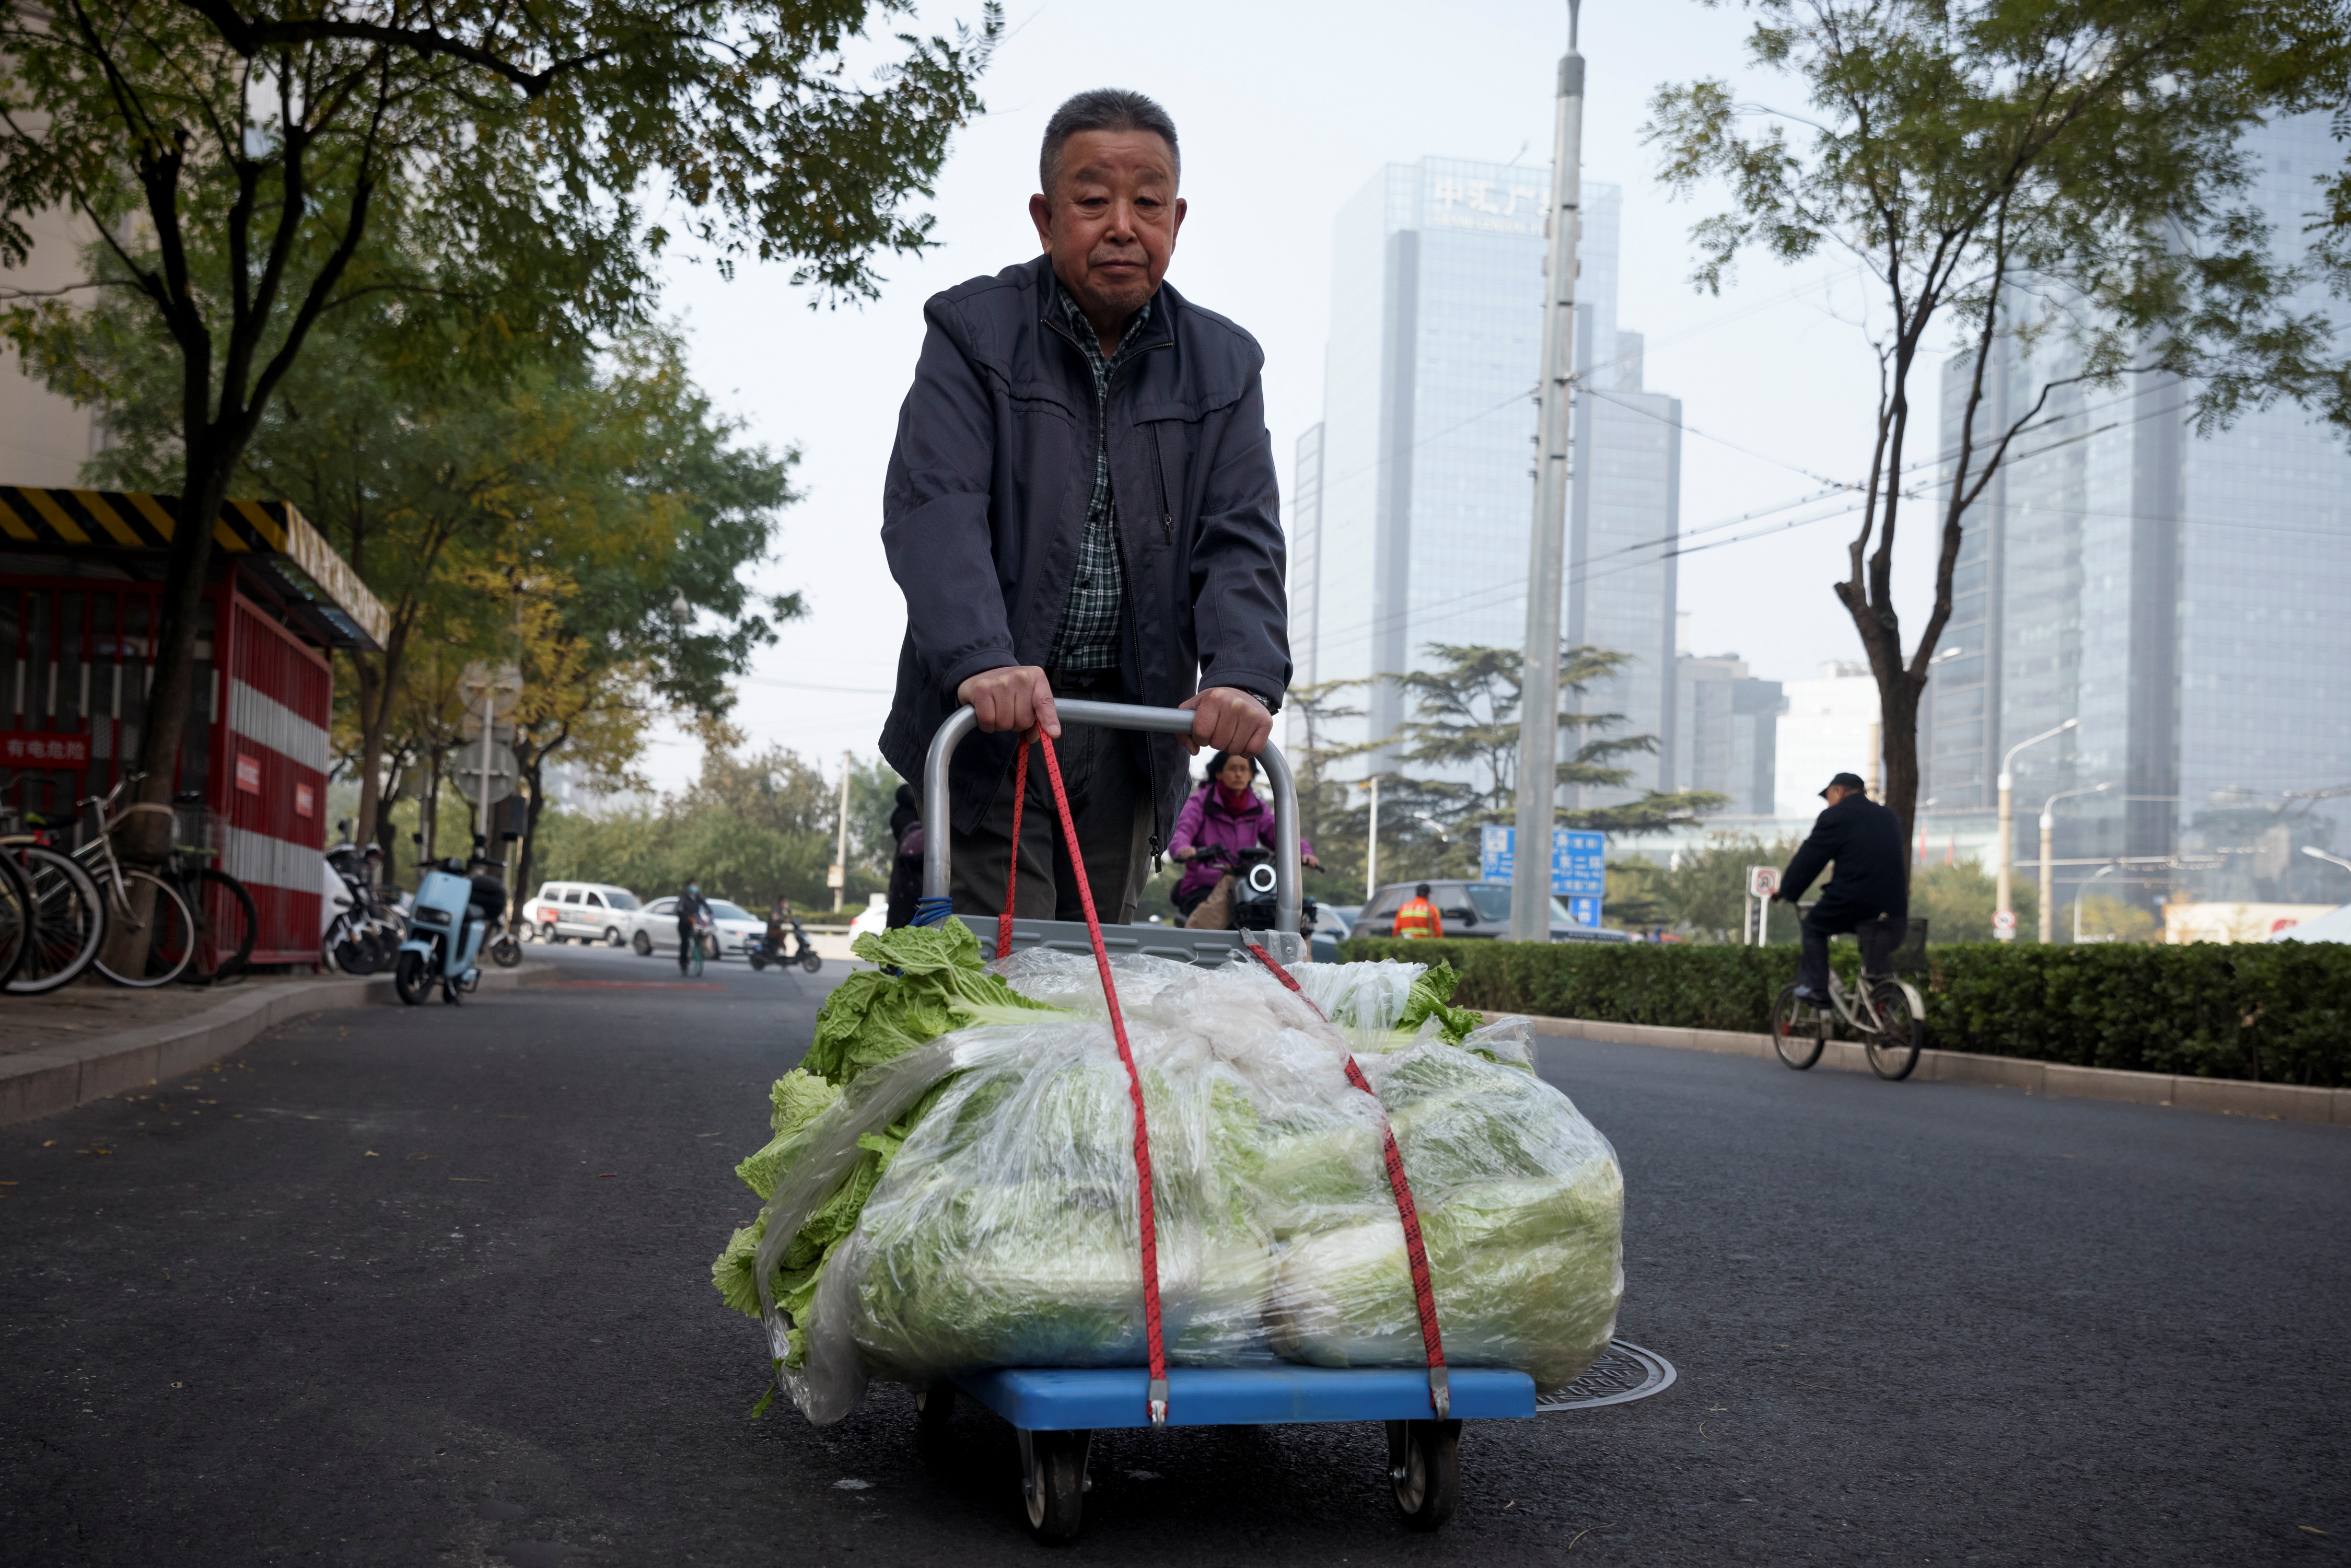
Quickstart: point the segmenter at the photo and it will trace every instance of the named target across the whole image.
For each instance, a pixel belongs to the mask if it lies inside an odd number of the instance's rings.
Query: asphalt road
[[[565,947],[565,985],[423,1008],[349,1010],[280,1029],[212,1071],[0,1135],[0,1562],[48,1564],[1028,1563],[1008,1429],[967,1405],[942,1458],[917,1455],[907,1396],[885,1386],[839,1427],[812,1429],[783,1404],[752,1422],[766,1355],[758,1330],[720,1307],[707,1261],[754,1207],[730,1166],[765,1138],[764,1085],[797,1057],[836,966],[816,977],[724,967],[685,989],[667,961]],[[1625,1334],[1676,1362],[1679,1384],[1642,1404],[1468,1427],[1460,1516],[1438,1537],[1402,1534],[1384,1493],[1374,1426],[1105,1435],[1077,1560],[1180,1564],[1265,1562],[2227,1563],[2336,1560],[2351,1542],[2351,1133],[1870,1078],[1675,1051],[1555,1041],[1543,1066],[1617,1143],[1629,1190]]]

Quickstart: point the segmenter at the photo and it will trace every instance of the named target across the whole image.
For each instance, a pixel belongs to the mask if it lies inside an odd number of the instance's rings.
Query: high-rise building
[[[1778,817],[1792,819],[1813,818],[1823,806],[1817,794],[1838,772],[1853,772],[1870,783],[1874,799],[1880,794],[1876,743],[1881,716],[1880,695],[1867,665],[1856,663],[1833,662],[1822,664],[1815,677],[1788,681],[1783,685],[1785,706],[1777,726],[1774,797]]]
[[[1289,632],[1293,659],[1292,685],[1310,688],[1320,681],[1315,657],[1321,617],[1321,581],[1322,450],[1323,425],[1317,423],[1299,437],[1295,455],[1295,478],[1286,511],[1289,521],[1288,582]]]
[[[1299,684],[1364,681],[1364,716],[1324,733],[1324,742],[1384,738],[1409,716],[1402,691],[1381,675],[1431,666],[1430,643],[1516,646],[1522,640],[1549,171],[1437,158],[1384,167],[1337,217],[1323,421],[1300,443],[1290,514],[1291,637]],[[1655,545],[1677,528],[1679,403],[1641,390],[1639,339],[1616,329],[1618,189],[1585,183],[1576,357],[1587,390],[1575,398],[1568,582],[1562,620],[1569,636],[1634,654],[1632,666],[1590,694],[1591,709],[1626,714],[1629,730],[1672,742],[1674,566]],[[1671,776],[1662,758],[1640,759],[1642,789]]]
[[[1789,706],[1781,683],[1756,679],[1737,654],[1698,658],[1683,653],[1676,662],[1675,731],[1672,737],[1667,788],[1677,791],[1708,790],[1729,797],[1722,815],[1762,819],[1775,815],[1777,734],[1782,712]]]
[[[2019,742],[2076,717],[2077,729],[2020,754],[2016,768],[2018,856],[2035,857],[2041,803],[2058,791],[2107,786],[2055,811],[2059,861],[2124,860],[2118,888],[2158,897],[2168,884],[2164,857],[2201,852],[2251,876],[2279,856],[2225,855],[2294,819],[2310,831],[2344,805],[2306,797],[2351,781],[2351,463],[2342,435],[2293,405],[2252,414],[2208,437],[2194,434],[2194,387],[2149,372],[2108,387],[2061,384],[1966,518],[1952,610],[1935,670],[1925,792],[1940,810],[1991,808],[2001,756]],[[2244,143],[2260,171],[2254,193],[2282,246],[2294,244],[2314,199],[2312,176],[2340,167],[2326,116],[2314,115],[2260,128]],[[2031,354],[2000,342],[1976,425],[1979,448],[2078,365],[2064,345],[2046,340]],[[2234,896],[2325,895],[2319,864],[2294,854]],[[1942,434],[1947,484],[1972,365],[1961,355],[1944,366]],[[2062,887],[2096,868],[2061,867]]]

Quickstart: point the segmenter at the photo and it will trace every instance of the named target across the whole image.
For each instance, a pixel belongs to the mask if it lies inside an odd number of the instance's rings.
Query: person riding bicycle
[[[1833,874],[1820,899],[1802,919],[1802,954],[1795,995],[1801,1000],[1824,1008],[1830,1001],[1828,945],[1831,936],[1860,931],[1865,973],[1879,974],[1907,930],[1907,846],[1900,821],[1891,810],[1868,799],[1864,780],[1851,772],[1839,772],[1820,794],[1829,802],[1783,873],[1774,899],[1794,904],[1825,866],[1834,865]]]
[[[1218,751],[1211,758],[1206,777],[1178,814],[1170,847],[1171,856],[1186,866],[1174,891],[1171,900],[1187,923],[1232,868],[1238,852],[1256,846],[1272,850],[1276,841],[1274,810],[1251,789],[1257,770],[1256,759],[1241,752]],[[1320,868],[1311,845],[1301,839],[1301,860],[1307,867]]]
[[[679,941],[678,966],[682,975],[687,973],[692,954],[703,930],[709,923],[710,906],[707,900],[699,893],[698,879],[690,879],[676,901],[675,914]]]
[[[1419,939],[1442,939],[1444,936],[1441,915],[1430,899],[1430,883],[1416,883],[1414,897],[1405,902],[1397,910],[1392,926],[1392,936],[1398,938]]]

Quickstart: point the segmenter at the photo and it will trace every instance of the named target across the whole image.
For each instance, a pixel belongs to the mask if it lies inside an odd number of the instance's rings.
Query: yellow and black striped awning
[[[214,546],[261,570],[309,612],[318,630],[332,643],[379,650],[388,631],[389,614],[347,563],[290,504],[233,499],[225,502],[214,522]],[[106,553],[158,551],[169,548],[178,522],[179,497],[166,495],[0,486],[0,549],[44,551],[61,549]]]

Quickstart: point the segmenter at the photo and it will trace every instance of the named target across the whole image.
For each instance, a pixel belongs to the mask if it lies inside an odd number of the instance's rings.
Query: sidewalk
[[[86,979],[43,997],[0,996],[0,1125],[50,1115],[85,1103],[178,1075],[218,1060],[279,1022],[315,1012],[375,1003],[399,1004],[388,976],[363,977],[340,976],[252,977],[214,988],[173,985],[136,990]],[[515,970],[486,969],[481,986],[486,991],[545,983],[555,976],[550,966],[528,959]]]
[[[2050,1097],[2086,1098],[2220,1113],[2264,1119],[2351,1127],[2351,1090],[2095,1068],[1928,1049],[1922,1051],[1912,1080],[2015,1088]],[[1777,1059],[1770,1034],[1537,1017],[1530,1020],[1538,1036],[1604,1041]],[[1818,1066],[1836,1071],[1870,1071],[1865,1049],[1852,1040],[1829,1040]],[[1485,1012],[1489,1022],[1509,1015]]]

